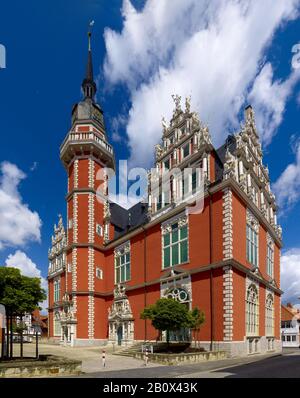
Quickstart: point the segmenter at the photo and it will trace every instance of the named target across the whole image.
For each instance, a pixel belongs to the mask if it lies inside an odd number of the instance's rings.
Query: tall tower
[[[101,314],[105,309],[104,299],[99,292],[104,292],[103,275],[104,262],[103,247],[104,242],[112,232],[107,221],[107,213],[108,203],[105,203],[105,195],[96,194],[96,190],[101,183],[98,172],[106,167],[115,168],[113,148],[107,141],[102,108],[95,102],[96,86],[94,81],[93,72],[91,44],[91,33],[88,32],[88,55],[86,75],[82,83],[83,100],[74,106],[72,112],[72,126],[60,148],[60,157],[68,176],[68,192],[66,197],[67,205],[67,292],[73,304],[73,313],[77,322],[75,335],[73,338],[76,344],[85,343],[87,339],[91,341],[106,339],[106,320],[102,320],[95,317],[95,313]]]

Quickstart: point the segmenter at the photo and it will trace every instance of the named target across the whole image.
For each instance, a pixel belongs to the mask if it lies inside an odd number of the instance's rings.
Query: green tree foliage
[[[189,318],[190,316],[189,323],[189,328],[193,330],[195,332],[196,336],[196,340],[198,341],[198,337],[199,333],[201,327],[205,321],[205,316],[204,312],[197,307],[196,307],[191,311],[189,313]]]
[[[0,267],[0,303],[6,307],[6,310],[9,315],[20,315],[33,312],[38,307],[40,302],[46,299],[46,293],[41,287],[41,283],[40,278],[34,278],[23,276],[18,268],[6,267]]]
[[[163,298],[158,300],[155,304],[149,306],[144,309],[141,314],[141,319],[150,319],[154,328],[160,331],[167,331],[167,342],[169,342],[169,331],[176,331],[182,328],[189,328],[194,329],[200,323],[200,317],[202,321],[201,324],[204,322],[204,315],[202,311],[194,309],[193,311],[189,311],[186,305],[182,304],[174,299],[167,298]]]

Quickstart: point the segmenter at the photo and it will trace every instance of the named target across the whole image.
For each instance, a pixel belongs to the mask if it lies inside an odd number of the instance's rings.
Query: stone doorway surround
[[[121,345],[133,344],[134,340],[134,320],[130,304],[128,298],[126,294],[126,286],[119,284],[114,288],[114,301],[112,305],[108,310],[109,332],[109,343],[115,343]],[[120,336],[122,336],[121,341]],[[121,334],[120,329],[122,332]]]

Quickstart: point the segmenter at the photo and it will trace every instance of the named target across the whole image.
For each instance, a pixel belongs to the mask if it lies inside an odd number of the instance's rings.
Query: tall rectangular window
[[[164,162],[164,170],[167,171],[170,169],[170,158],[168,159]]]
[[[115,282],[116,284],[125,282],[130,280],[131,276],[130,265],[130,249],[129,245],[126,245],[126,246],[119,249],[115,252]]]
[[[196,191],[197,187],[197,172],[195,169],[192,174],[192,189],[193,195]]]
[[[266,336],[274,336],[274,303],[273,296],[270,294],[269,293],[266,299],[265,318]]]
[[[246,250],[247,260],[251,263],[256,266],[258,266],[258,233],[256,230],[255,226],[251,225],[247,223],[247,229],[246,233],[247,237],[247,245]]]
[[[158,211],[162,209],[162,193],[160,193],[157,198],[156,210]]]
[[[60,281],[59,279],[54,281],[54,302],[58,302],[60,299]]]
[[[190,152],[190,143],[188,142],[182,149],[182,158],[184,158],[188,156],[189,156]]]
[[[266,258],[267,264],[267,274],[271,277],[275,276],[274,275],[274,246],[273,242],[269,241],[267,244],[267,260]]]
[[[59,319],[59,316],[55,315],[54,319],[53,320],[53,335],[56,337],[61,336],[61,323]]]
[[[188,229],[187,225],[180,227],[177,221],[171,225],[170,231],[163,235],[163,269],[180,264],[184,263],[188,261]]]

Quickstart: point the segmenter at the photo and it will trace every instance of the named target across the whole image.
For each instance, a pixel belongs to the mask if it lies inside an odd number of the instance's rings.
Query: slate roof
[[[147,215],[148,205],[149,204],[140,202],[133,206],[128,210],[115,203],[110,203],[111,221],[115,228],[115,234],[114,238],[117,238],[140,226],[148,221]]]

